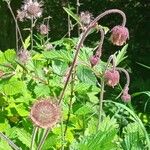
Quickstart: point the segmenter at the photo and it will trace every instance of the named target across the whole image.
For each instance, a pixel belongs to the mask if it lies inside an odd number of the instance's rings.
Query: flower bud
[[[80,20],[83,25],[85,26],[89,25],[92,19],[91,20],[92,17],[91,12],[90,14],[87,10],[86,12],[81,12],[80,16]]]
[[[131,95],[127,93],[124,93],[121,97],[122,101],[126,102],[130,102],[131,100]]]
[[[130,102],[131,100],[131,96],[132,95],[128,94],[128,90],[129,90],[128,86],[126,86],[123,91],[123,93],[121,97],[122,101],[126,102]]]
[[[94,55],[90,57],[90,62],[92,67],[96,65],[98,64],[96,63],[98,63],[100,59],[98,55]]]
[[[26,64],[28,61],[30,57],[30,55],[29,51],[22,49],[18,52],[17,56],[18,54],[18,58],[21,63]]]
[[[41,24],[39,28],[40,33],[43,35],[44,35],[48,34],[49,30],[48,26],[47,26],[43,24]]]
[[[109,70],[107,71],[106,71],[104,75],[107,85],[113,87],[114,89],[114,85],[115,86],[119,83],[120,77],[120,75],[118,71],[116,70]]]
[[[111,40],[114,45],[121,46],[125,43],[126,43],[126,40],[129,39],[129,33],[127,28],[123,26],[116,26],[110,31],[112,32],[111,39]]]

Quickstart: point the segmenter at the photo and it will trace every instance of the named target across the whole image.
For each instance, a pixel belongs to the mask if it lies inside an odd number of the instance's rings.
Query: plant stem
[[[78,17],[79,15],[79,13],[80,1],[78,0],[76,2],[77,9],[76,7],[76,13]],[[80,26],[78,24],[78,37],[80,34],[80,28],[79,30]]]
[[[64,137],[65,137],[67,130],[70,117],[72,105],[73,94],[74,90],[74,73],[72,73],[71,82],[71,93],[70,97],[69,106],[68,114],[66,124],[64,132]]]
[[[34,145],[35,139],[38,129],[38,127],[34,127],[32,135],[31,146],[30,145],[30,150],[32,150]]]
[[[33,49],[33,17],[31,17],[31,23],[30,34],[31,38],[30,36],[31,40],[31,52]]]
[[[108,10],[96,17],[90,24],[87,28],[80,36],[80,38],[76,48],[76,52],[71,66],[70,69],[69,73],[67,77],[67,79],[64,85],[64,87],[59,97],[59,104],[60,104],[62,100],[68,84],[70,79],[71,74],[76,63],[77,59],[80,49],[81,48],[83,43],[91,29],[95,27],[95,25],[100,19],[109,14],[114,13],[119,13],[123,18],[123,20],[122,25],[125,26],[126,21],[126,17],[124,13],[121,11],[117,9],[110,9],[112,10]]]
[[[18,34],[17,25],[15,31],[16,29],[16,50],[18,53]]]
[[[102,114],[103,108],[102,110],[103,105],[104,91],[104,77],[102,77],[101,80],[101,89],[100,93],[99,106],[99,113],[98,120],[97,131],[99,128],[100,123],[102,120]]]
[[[16,150],[20,150],[20,148],[16,145],[6,136],[1,132],[0,133],[0,137],[7,142],[10,146]]]
[[[125,73],[126,77],[126,81],[127,81],[125,85],[125,87],[129,87],[130,81],[130,77],[128,72],[123,68],[117,67],[116,69],[119,71],[121,71]]]
[[[63,115],[62,113],[60,120],[61,118],[61,150],[64,150],[64,145],[65,139],[64,134],[63,121]],[[61,111],[63,112],[63,107],[62,105]]]
[[[6,1],[9,9],[15,22],[16,26],[17,29],[19,34],[22,45],[24,45],[23,39],[22,36],[20,29],[18,25],[17,19],[16,19],[14,14],[10,5],[10,2]]]
[[[43,137],[42,137],[37,149],[37,150],[41,150],[42,147],[49,133],[50,129],[49,127],[48,129],[46,129],[45,133],[43,135]]]
[[[70,16],[68,13],[68,36],[70,39],[71,33],[71,25],[70,22],[71,24]],[[68,8],[70,8],[69,4],[69,0],[68,3]]]
[[[110,63],[114,56],[115,55],[111,55],[108,59],[106,67],[101,78],[101,86],[100,90],[101,88],[100,94],[99,103],[99,107],[98,118],[97,131],[98,131],[100,124],[102,120],[103,103],[104,95],[105,80],[104,75],[106,71],[107,70]]]

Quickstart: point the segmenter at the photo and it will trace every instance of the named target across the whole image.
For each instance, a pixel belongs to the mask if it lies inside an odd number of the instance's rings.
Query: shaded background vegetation
[[[130,92],[132,93],[140,91],[146,91],[150,90],[150,70],[143,67],[136,63],[139,62],[148,66],[149,66],[150,62],[150,34],[149,30],[150,24],[150,14],[149,16],[150,8],[150,3],[146,0],[80,0],[81,5],[80,7],[80,11],[85,11],[87,10],[92,13],[94,17],[100,13],[108,9],[117,8],[122,10],[126,13],[127,19],[127,26],[130,32],[130,37],[128,51],[128,58],[125,65],[126,65],[131,74],[131,87]],[[67,13],[63,10],[63,6],[67,6],[69,5],[74,8],[73,11],[76,12],[76,0],[69,1],[65,0],[44,0],[44,12],[43,17],[51,16],[50,25],[51,32],[50,33],[51,41],[57,40],[63,37],[67,32]],[[1,1],[0,4],[0,28],[1,26],[0,35],[0,49],[5,50],[9,48],[15,48],[15,25],[11,15],[5,3]],[[141,96],[137,98],[132,100],[132,102],[137,111],[148,114],[150,107],[150,102],[146,96]],[[101,24],[105,26],[112,27],[116,24],[120,23],[121,17],[116,15],[111,15],[102,20]],[[119,48],[112,46],[109,42],[108,38],[106,38],[106,43],[104,47],[105,55],[109,55]],[[20,8],[22,2],[19,0],[12,0],[11,5],[16,14],[16,10]],[[88,39],[87,43],[92,47],[93,41],[97,41],[98,36],[93,35]],[[77,27],[71,32],[72,36],[77,37]],[[29,22],[24,22],[19,25],[24,28],[27,27]],[[23,35],[26,37],[27,31],[23,31]],[[145,111],[144,107],[147,102],[147,104]]]

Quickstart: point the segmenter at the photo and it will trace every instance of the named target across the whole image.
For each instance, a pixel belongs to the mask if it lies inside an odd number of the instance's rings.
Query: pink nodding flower
[[[126,102],[126,103],[131,101],[131,95],[129,94],[128,93],[129,88],[127,87],[126,86],[121,97],[122,101]]]
[[[96,63],[98,63],[100,59],[98,55],[94,55],[90,57],[90,62],[92,66],[93,67],[94,66],[98,64]]]
[[[111,40],[114,45],[121,46],[125,43],[126,43],[127,39],[129,39],[129,33],[127,28],[123,26],[116,26],[110,31],[112,32],[111,39]]]
[[[116,70],[109,70],[107,71],[106,71],[104,75],[107,85],[108,85],[114,88],[114,86],[115,86],[119,83],[120,77],[120,75],[118,71]]]

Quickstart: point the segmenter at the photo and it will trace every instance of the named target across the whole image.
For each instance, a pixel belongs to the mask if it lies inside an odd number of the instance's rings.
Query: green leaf
[[[81,141],[78,146],[78,150],[84,150],[82,149],[91,150],[100,150],[98,149],[106,150],[110,150],[117,149],[117,143],[116,145],[115,140],[117,135],[118,129],[118,124],[117,124],[115,119],[110,119],[108,116],[107,119],[106,117],[102,123],[101,123],[99,131],[98,131],[94,134],[90,136],[86,136],[81,139]]]
[[[15,128],[15,132],[17,136],[18,139],[24,144],[28,147],[30,147],[31,141],[31,136],[28,132],[23,129],[17,128]]]
[[[45,58],[53,60],[59,60],[64,62],[68,62],[68,63],[72,61],[72,57],[70,53],[64,50],[60,50],[58,51],[44,51],[43,54]]]
[[[0,64],[4,63],[5,61],[6,63],[6,60],[3,52],[1,50],[0,52]]]
[[[129,124],[123,129],[124,137],[122,144],[123,149],[126,150],[130,150],[128,149],[134,150],[136,149],[141,150],[145,149],[144,144],[142,141],[144,141],[144,136],[143,132],[137,123],[131,123]]]
[[[84,66],[78,66],[77,69],[77,76],[80,81],[91,85],[96,85],[97,80],[93,72],[88,68]]]
[[[35,87],[34,91],[37,97],[44,96],[48,96],[50,92],[50,87],[49,89],[48,85],[39,84],[39,85]]]
[[[90,111],[92,110],[89,106],[85,105],[81,107],[74,113],[77,115],[85,115],[92,112]]]
[[[22,93],[23,92],[25,87],[24,82],[20,81],[15,78],[11,78],[8,82],[8,83],[3,86],[3,90],[6,95],[14,95],[20,93]]]
[[[139,96],[139,95],[144,94],[148,96],[149,98],[150,96],[150,91],[145,91],[141,92],[137,92],[133,94],[132,93],[132,97]]]
[[[150,70],[150,66],[148,66],[138,62],[135,62],[141,66]]]
[[[5,51],[4,54],[6,60],[10,62],[15,61],[16,56],[16,52],[12,49],[9,49]]]
[[[23,104],[18,104],[17,106],[16,104],[16,108],[15,106],[16,110],[20,116],[25,117],[29,115],[29,112]]]
[[[120,50],[122,51],[119,51],[117,56],[116,57],[116,66],[118,66],[123,60],[127,58],[128,57],[124,55],[127,53],[128,44],[127,44]]]
[[[73,18],[73,19],[77,21],[77,23],[81,25],[82,27],[82,25],[78,16],[71,11],[70,9],[63,7],[63,8],[67,13],[67,14]]]
[[[63,61],[55,60],[53,61],[52,62],[52,67],[55,74],[56,72],[56,74],[61,76],[65,74],[66,71],[68,66],[67,63],[61,62]]]
[[[5,141],[1,139],[0,140],[0,150],[13,150],[6,141]]]
[[[30,45],[30,39],[31,39],[29,35],[25,40],[25,42],[23,44],[24,49],[27,49]]]

